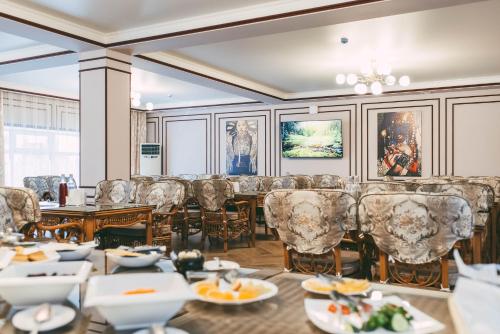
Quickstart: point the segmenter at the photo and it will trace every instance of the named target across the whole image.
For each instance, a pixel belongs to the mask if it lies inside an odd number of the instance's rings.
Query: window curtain
[[[4,186],[5,184],[5,165],[4,148],[5,144],[4,135],[4,109],[2,101],[3,101],[3,91],[0,91],[0,186]]]
[[[146,112],[144,111],[131,110],[131,175],[140,174],[140,144],[146,142]]]
[[[73,174],[77,182],[79,174],[79,105],[78,101],[43,96],[2,90],[3,123],[2,147],[4,151],[0,156],[4,163],[5,184],[11,186],[22,186],[24,177],[28,176]]]

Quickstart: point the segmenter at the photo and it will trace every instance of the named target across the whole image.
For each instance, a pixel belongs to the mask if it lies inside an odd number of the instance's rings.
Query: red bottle
[[[68,190],[66,180],[64,176],[62,174],[59,186],[59,204],[62,208],[63,207],[66,205],[66,197],[68,194]]]

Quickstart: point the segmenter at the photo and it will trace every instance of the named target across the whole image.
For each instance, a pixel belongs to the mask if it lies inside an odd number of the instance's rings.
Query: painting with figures
[[[422,115],[419,110],[414,112],[396,112],[378,113],[377,118],[378,125],[377,130],[378,141],[377,144],[377,168],[379,177],[388,176],[405,176],[418,177],[422,176]]]
[[[258,131],[258,124],[257,120],[240,120],[236,121],[226,121],[226,173],[229,175],[257,175],[257,161],[258,141],[257,137]]]

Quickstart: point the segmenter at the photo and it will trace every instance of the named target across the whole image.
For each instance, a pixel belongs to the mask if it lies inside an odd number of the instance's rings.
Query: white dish
[[[177,328],[171,327],[165,327],[165,332],[169,334],[189,334],[189,333],[183,330]],[[143,329],[132,333],[135,334],[149,334],[151,333],[150,329]]]
[[[71,308],[66,306],[60,305],[51,305],[51,319],[41,324],[37,325],[34,320],[34,313],[38,310],[39,306],[31,307],[16,313],[12,319],[13,326],[21,330],[26,331],[31,331],[37,329],[40,331],[48,331],[53,330],[59,328],[68,324],[75,318],[76,312]]]
[[[89,256],[93,248],[97,246],[95,243],[82,244],[78,245],[79,244],[55,243],[49,243],[41,246],[41,248],[44,250],[54,251],[58,253],[61,261],[76,261],[83,260]]]
[[[212,260],[208,261],[204,261],[204,269],[208,271],[225,270],[239,269],[240,265],[236,262],[232,261],[221,260],[219,261]],[[217,262],[219,262],[219,266]]]
[[[88,283],[84,307],[94,307],[110,323],[118,330],[131,329],[149,327],[153,324],[164,324],[178,312],[183,306],[185,301],[195,299],[194,295],[182,275],[175,273],[141,273],[139,274],[122,274],[91,277]],[[152,293],[125,295],[124,292],[136,289],[153,289],[157,291]]]
[[[21,261],[17,261],[13,260],[12,263],[18,265],[18,264],[35,263],[46,263],[57,262],[59,261],[61,257],[56,251],[52,250],[43,250],[47,259],[38,261],[29,262]],[[32,247],[28,248],[23,248],[23,254],[28,255],[36,252],[41,250],[40,248],[36,247]]]
[[[265,288],[269,291],[255,298],[239,300],[225,300],[208,298],[200,295],[196,293],[196,289],[198,285],[203,283],[203,281],[190,284],[193,292],[199,300],[211,303],[222,305],[242,305],[256,302],[266,300],[275,296],[278,292],[278,287],[274,284],[270,282],[258,279],[246,278],[239,278],[242,285],[250,283],[263,286]],[[222,281],[219,283],[223,283]]]
[[[416,333],[421,334],[432,333],[440,331],[446,327],[443,324],[405,302],[397,296],[392,296],[388,297],[385,297],[378,301],[373,301],[365,300],[375,307],[380,306],[386,303],[391,303],[402,306],[415,318],[410,323],[410,330],[405,332],[399,332],[405,334]],[[352,332],[345,330],[343,330],[335,320],[336,315],[328,311],[328,307],[331,303],[331,300],[321,299],[314,299],[306,298],[304,301],[305,309],[308,317],[315,326],[328,333],[343,334],[352,334]],[[396,333],[383,328],[378,328],[377,330],[369,332],[361,331],[360,334],[391,334]]]
[[[14,266],[9,266],[0,272],[0,295],[10,304],[16,307],[23,307],[41,304],[42,303],[63,303],[75,285],[85,282],[92,268],[92,263],[85,261],[78,262],[66,262],[46,263],[35,262],[19,264]],[[56,273],[61,275],[55,276],[26,277],[30,274],[38,274],[45,273],[49,275]],[[74,274],[62,277],[61,274]]]
[[[1,247],[0,250],[0,270],[3,269],[9,265],[14,257],[16,253],[7,247]]]
[[[316,290],[309,285],[310,283],[315,282],[322,282],[322,281],[315,277],[313,277],[303,281],[302,280],[301,287],[308,292],[321,295],[325,295],[327,296],[331,293],[328,291],[320,291]],[[371,286],[370,285],[367,289],[359,291],[353,292],[343,293],[346,295],[357,295],[366,293],[370,291],[371,290]],[[342,278],[345,280],[351,280],[348,278]]]
[[[140,256],[120,256],[112,253],[106,252],[106,256],[113,262],[120,266],[131,268],[138,268],[151,266],[155,264],[155,263],[159,261],[163,254],[161,253],[155,253],[147,254]]]

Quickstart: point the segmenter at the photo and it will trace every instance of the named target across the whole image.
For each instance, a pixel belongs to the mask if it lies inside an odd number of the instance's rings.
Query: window
[[[9,186],[23,186],[23,177],[28,176],[73,174],[78,185],[79,169],[79,124],[78,105],[77,101],[58,99],[11,92],[3,92],[4,114],[4,124],[5,184]]]

